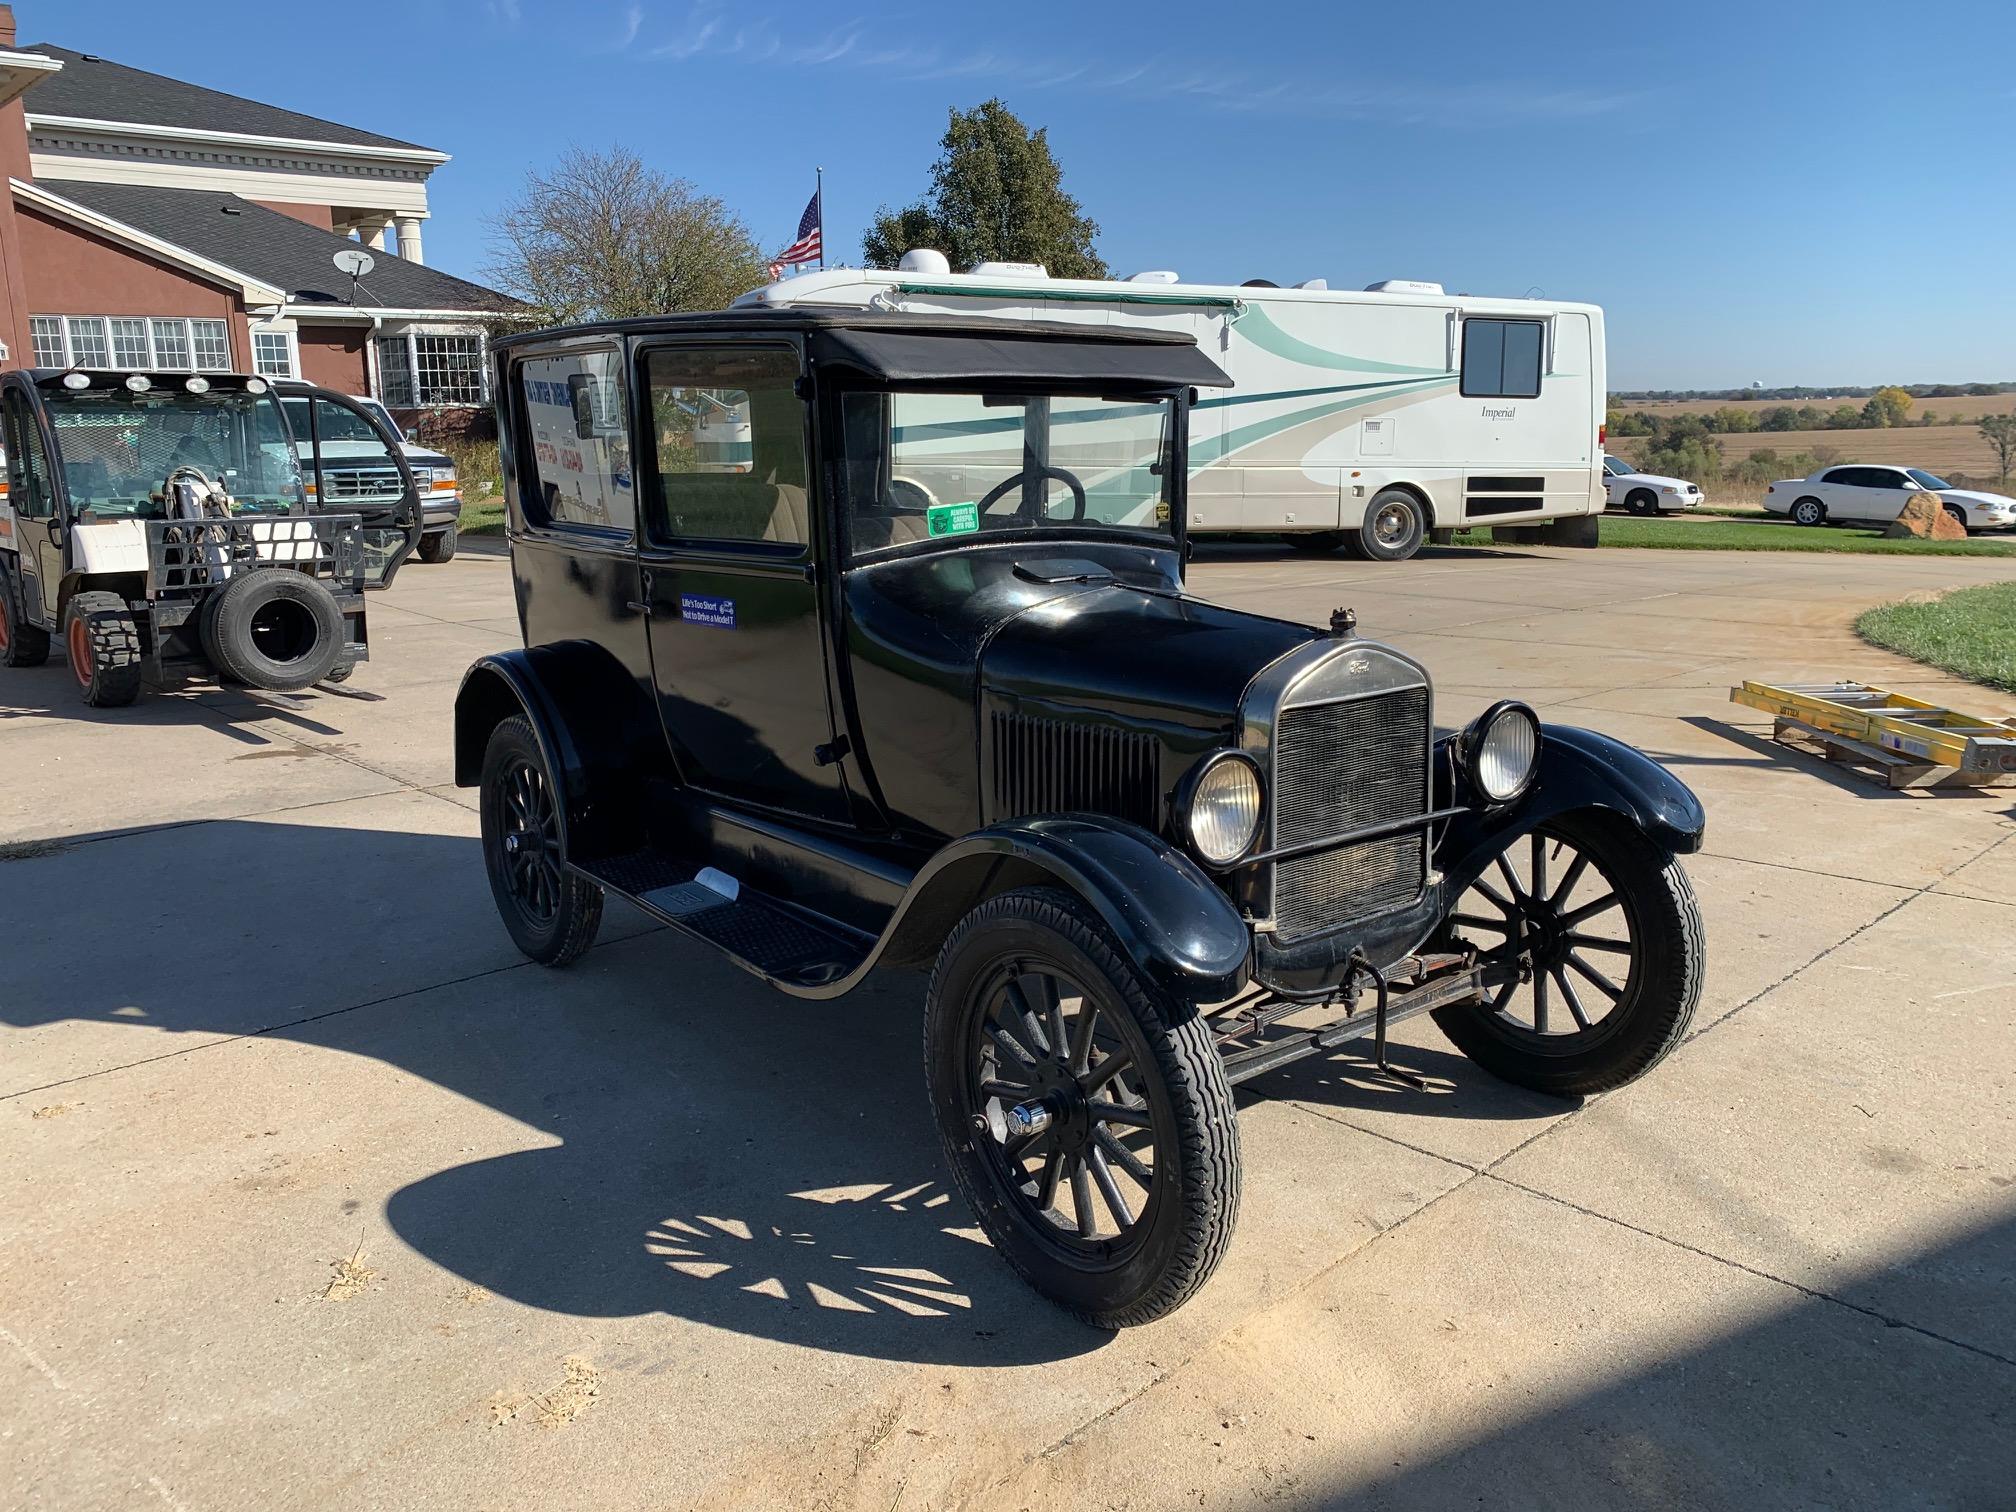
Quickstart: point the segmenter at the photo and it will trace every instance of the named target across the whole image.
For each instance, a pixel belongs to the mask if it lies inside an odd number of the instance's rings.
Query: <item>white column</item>
[[[396,220],[399,257],[417,264],[424,263],[421,224],[421,218],[417,216],[398,216]]]
[[[388,219],[371,227],[368,239],[368,245],[375,250],[382,252],[387,250],[388,233],[392,230],[392,222]]]

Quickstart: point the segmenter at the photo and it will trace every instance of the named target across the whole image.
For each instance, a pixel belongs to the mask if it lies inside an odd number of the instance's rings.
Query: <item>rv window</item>
[[[1463,346],[1460,391],[1463,396],[1533,398],[1540,393],[1545,324],[1539,321],[1472,318],[1463,321]]]

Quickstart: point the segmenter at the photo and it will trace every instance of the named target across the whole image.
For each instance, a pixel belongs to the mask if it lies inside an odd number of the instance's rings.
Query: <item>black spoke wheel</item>
[[[926,1006],[926,1064],[932,1103],[956,1181],[997,1250],[1036,1289],[1089,1322],[1109,1328],[1147,1322],[1176,1308],[1205,1283],[1230,1241],[1238,1200],[1237,1132],[1231,1092],[1206,1025],[1191,1009],[1172,1003],[1144,979],[1082,902],[1058,889],[1025,889],[990,898],[962,921],[940,953]]]
[[[507,930],[523,954],[546,965],[565,965],[592,945],[602,914],[602,893],[566,866],[554,783],[530,726],[521,716],[503,720],[492,733],[486,751],[480,791],[483,849],[494,898]]]
[[[1622,1085],[1647,1071],[1685,1036],[1700,995],[1704,950],[1703,927],[1691,887],[1678,862],[1619,816],[1593,810],[1563,816],[1516,840],[1460,898],[1447,923],[1452,938],[1476,947],[1483,962],[1517,974],[1491,989],[1484,1003],[1437,1010],[1437,1022],[1467,1056],[1508,1081],[1562,1095],[1588,1095]]]

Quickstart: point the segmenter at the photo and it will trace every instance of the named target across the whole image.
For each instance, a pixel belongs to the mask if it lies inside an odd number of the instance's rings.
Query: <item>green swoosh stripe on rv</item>
[[[1273,435],[1305,423],[1373,403],[1393,395],[1422,392],[1431,387],[1448,381],[1453,375],[1437,375],[1433,378],[1371,386],[1377,390],[1326,404],[1308,407],[1285,415],[1227,430],[1223,435],[1193,443],[1190,452],[1191,472],[1196,471]]]
[[[1447,376],[1447,370],[1381,362],[1328,351],[1292,336],[1274,323],[1260,303],[1247,304],[1245,313],[1237,318],[1236,328],[1241,336],[1270,353],[1305,365],[1339,370],[1374,373],[1378,372],[1426,376]]]

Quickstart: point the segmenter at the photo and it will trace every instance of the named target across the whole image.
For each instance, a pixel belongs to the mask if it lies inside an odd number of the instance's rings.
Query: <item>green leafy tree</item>
[[[1759,416],[1759,428],[1765,431],[1792,431],[1800,428],[1800,412],[1794,406],[1780,405],[1764,409]]]
[[[1714,413],[1715,430],[1725,433],[1743,433],[1754,432],[1759,429],[1759,416],[1755,410],[1734,405],[1718,408]]]
[[[1978,431],[1995,452],[1998,464],[1998,478],[2006,481],[2016,466],[2016,414],[2001,414],[1983,417],[1978,423]]]
[[[987,259],[1039,263],[1057,277],[1106,278],[1110,271],[1093,246],[1099,228],[1061,186],[1062,171],[1049,146],[1046,129],[1032,131],[996,97],[966,112],[952,110],[926,198],[900,211],[881,207],[862,241],[869,264],[892,268],[906,249],[936,247],[962,272]]]
[[[1825,423],[1827,429],[1856,429],[1863,428],[1865,423],[1865,410],[1850,404],[1843,404],[1836,407],[1830,414]]]
[[[1914,402],[1913,397],[1907,390],[1893,385],[1877,389],[1870,402],[1880,405],[1885,416],[1884,425],[1897,426],[1905,424]]]
[[[487,276],[551,323],[721,309],[737,295],[765,281],[765,257],[744,223],[717,198],[700,194],[692,183],[658,174],[625,147],[596,152],[572,147],[551,170],[528,172],[522,192],[490,222],[494,240]]]

